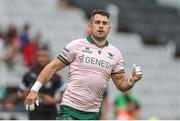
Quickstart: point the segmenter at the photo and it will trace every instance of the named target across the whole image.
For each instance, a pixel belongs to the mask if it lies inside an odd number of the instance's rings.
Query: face
[[[96,40],[101,41],[105,40],[111,28],[109,20],[106,16],[103,16],[99,14],[96,14],[93,18],[89,26],[89,28],[91,32],[92,35]]]
[[[47,52],[43,50],[38,50],[37,55],[36,53],[36,58],[37,64],[41,65],[42,66],[46,66],[44,65],[48,64],[49,60],[49,57],[48,52]]]

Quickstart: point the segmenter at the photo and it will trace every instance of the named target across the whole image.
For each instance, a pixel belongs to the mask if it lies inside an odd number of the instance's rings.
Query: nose
[[[102,21],[99,25],[99,28],[103,28],[103,24]]]

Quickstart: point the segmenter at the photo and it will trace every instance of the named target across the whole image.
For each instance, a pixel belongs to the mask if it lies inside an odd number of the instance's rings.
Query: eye
[[[95,21],[95,24],[100,24],[102,22],[100,21]]]
[[[107,25],[109,23],[107,21],[103,21],[102,23],[103,25]]]

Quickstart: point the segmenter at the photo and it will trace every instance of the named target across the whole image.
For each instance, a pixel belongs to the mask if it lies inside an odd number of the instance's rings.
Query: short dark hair
[[[93,10],[92,14],[91,15],[90,22],[92,22],[92,18],[97,14],[99,14],[103,16],[105,16],[109,19],[110,18],[110,14],[104,10]]]

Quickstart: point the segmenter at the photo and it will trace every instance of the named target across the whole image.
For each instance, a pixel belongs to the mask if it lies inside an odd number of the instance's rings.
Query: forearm
[[[124,76],[117,81],[119,82],[117,86],[117,87],[119,90],[124,92],[130,90],[133,86],[129,84],[129,78],[131,81],[131,77],[129,77],[126,75]]]
[[[112,80],[113,80],[115,84],[118,89],[119,90],[123,92],[130,90],[133,86],[134,85],[129,82],[132,82],[132,78],[127,75],[124,73],[118,73],[113,75],[112,76]]]
[[[51,79],[53,75],[56,71],[56,68],[52,66],[54,65],[49,64],[47,65],[46,65],[37,78],[37,81],[41,82],[44,86],[47,82],[47,81]]]
[[[35,91],[38,92],[41,87],[47,83],[47,81],[51,79],[54,73],[61,69],[65,67],[66,65],[57,59],[54,59],[52,62],[45,66],[45,67],[41,72],[38,77],[37,80],[31,89],[31,91]]]
[[[129,81],[132,80],[130,76],[129,78],[127,77],[123,79],[122,78],[121,84],[118,85],[118,88],[119,90],[124,92],[130,90],[133,86],[129,84]]]

